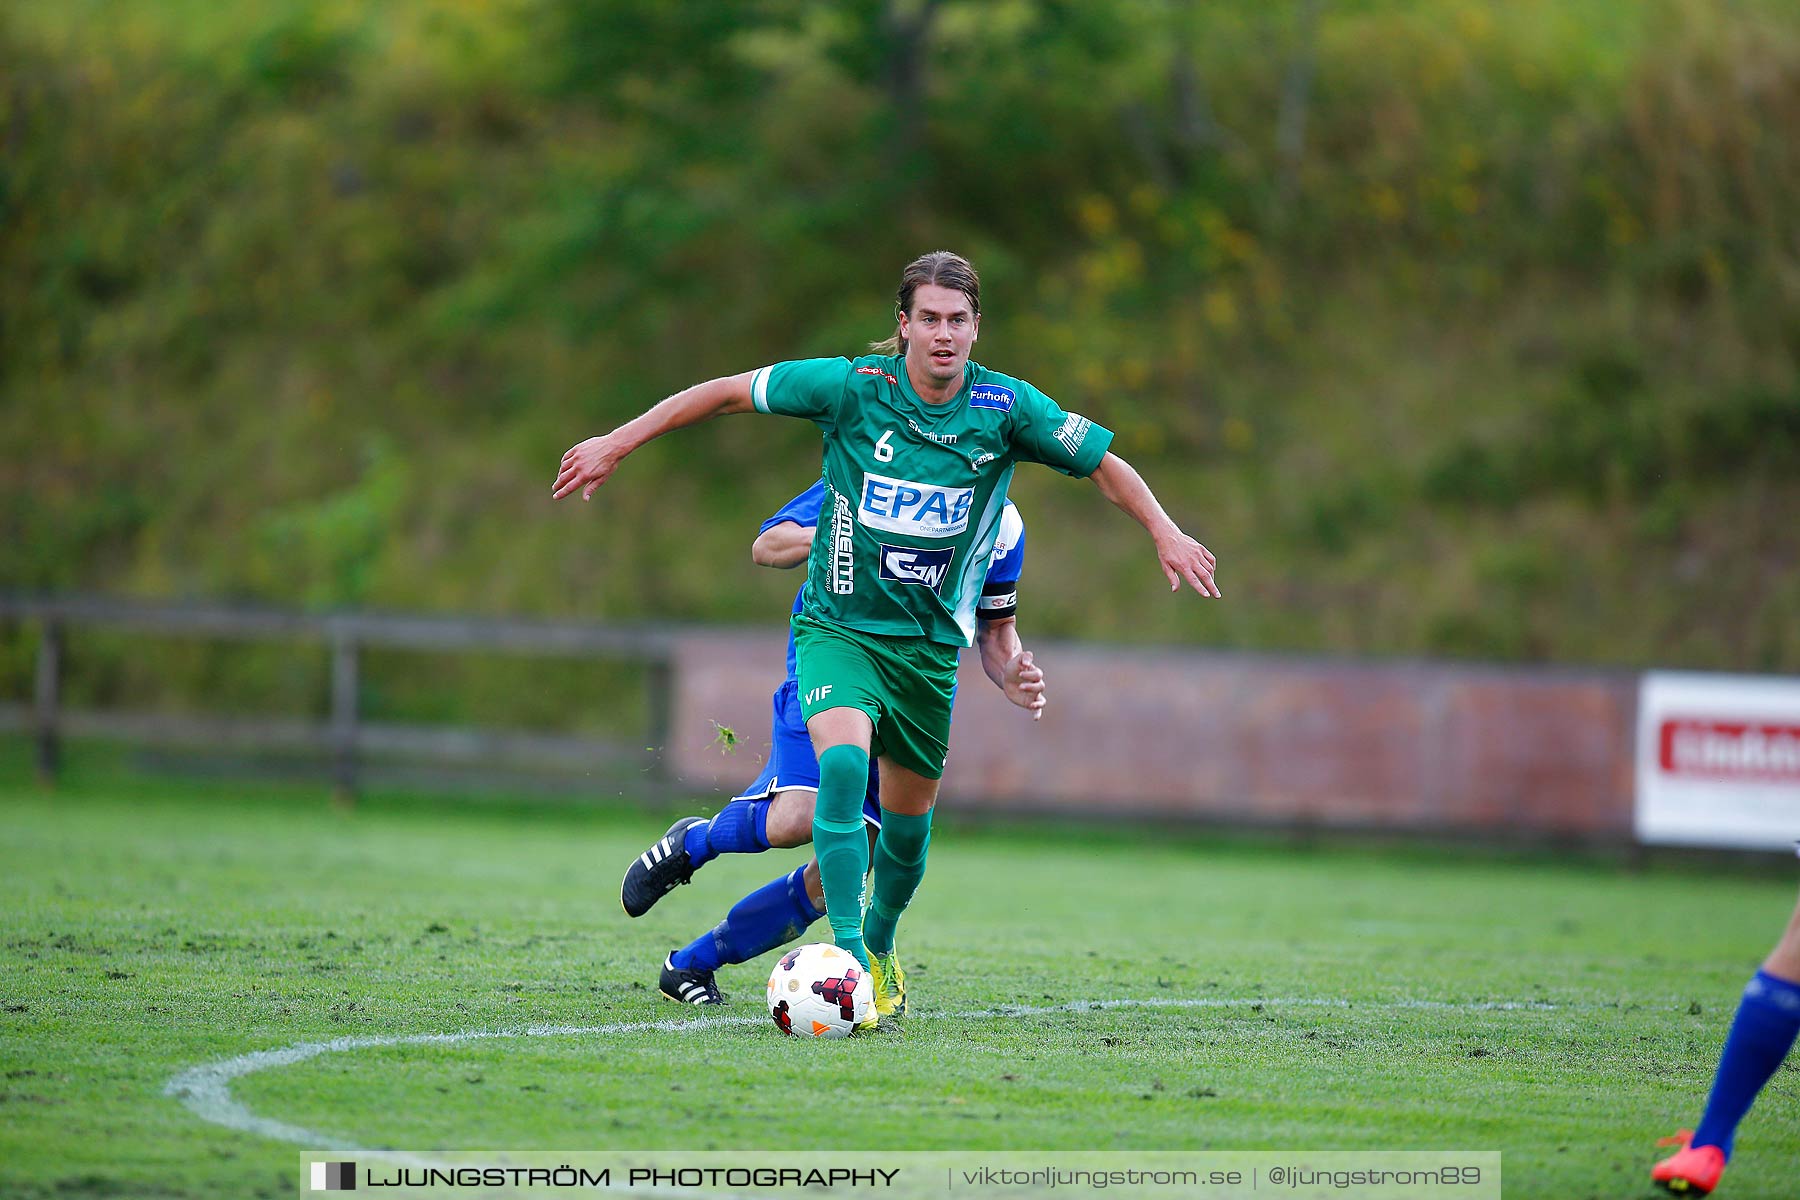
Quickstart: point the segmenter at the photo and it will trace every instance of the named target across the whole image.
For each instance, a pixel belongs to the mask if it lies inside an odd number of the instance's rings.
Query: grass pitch
[[[331,1145],[419,1149],[896,1148],[1023,1149],[1501,1149],[1507,1195],[1647,1196],[1653,1139],[1695,1119],[1739,991],[1792,907],[1792,874],[1683,867],[1633,873],[1611,864],[1419,849],[1310,848],[1233,838],[971,828],[947,799],[925,886],[900,935],[915,1012],[902,1033],[819,1045],[781,1037],[760,1009],[768,960],[721,972],[730,1007],[701,1015],[659,999],[654,978],[664,952],[712,924],[742,892],[798,862],[799,851],[720,861],[636,922],[623,917],[615,897],[623,865],[664,827],[667,817],[376,796],[344,814],[304,786],[152,780],[78,763],[54,794],[34,787],[15,742],[0,758],[0,914],[0,1192],[11,1197],[294,1195],[297,1149],[268,1131]],[[573,1026],[590,1032],[362,1047],[259,1070],[231,1081],[231,1096],[263,1133],[210,1124],[164,1090],[182,1071],[254,1052],[334,1039],[513,1030]],[[1744,1127],[1721,1197],[1790,1197],[1800,1170],[1800,1074],[1791,1063],[1772,1082]],[[1117,999],[1147,1004],[1078,1012],[1075,1003]]]

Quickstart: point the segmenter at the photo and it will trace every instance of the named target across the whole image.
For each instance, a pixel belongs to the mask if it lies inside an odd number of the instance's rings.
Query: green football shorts
[[[893,637],[860,632],[818,620],[803,613],[792,616],[803,719],[810,720],[816,713],[838,707],[854,707],[868,715],[873,725],[871,757],[885,756],[926,778],[940,779],[945,765],[957,673],[958,648],[919,637]]]

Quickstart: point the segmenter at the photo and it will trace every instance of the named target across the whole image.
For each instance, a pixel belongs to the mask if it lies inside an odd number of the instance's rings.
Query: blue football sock
[[[689,857],[691,867],[697,869],[712,857],[708,842],[708,837],[712,821],[708,820],[689,827],[683,836],[683,846]]]
[[[1729,1033],[1702,1119],[1694,1134],[1691,1145],[1717,1145],[1730,1157],[1736,1129],[1762,1087],[1780,1066],[1800,1032],[1800,983],[1788,981],[1759,970],[1747,986]]]
[[[758,853],[771,848],[765,832],[769,804],[763,801],[733,800],[708,821],[690,827],[684,835],[684,846],[689,856],[691,866],[696,869],[721,853]]]
[[[672,965],[680,969],[716,970],[722,965],[746,962],[770,950],[796,939],[824,913],[813,905],[806,891],[803,866],[788,874],[778,877],[742,898],[716,927],[672,955]]]

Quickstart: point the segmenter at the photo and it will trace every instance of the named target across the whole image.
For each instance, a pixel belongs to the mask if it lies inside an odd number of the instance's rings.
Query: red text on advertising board
[[[1774,722],[1734,721],[1706,718],[1666,718],[1660,723],[1658,757],[1663,773],[1750,781],[1800,784],[1800,724]]]

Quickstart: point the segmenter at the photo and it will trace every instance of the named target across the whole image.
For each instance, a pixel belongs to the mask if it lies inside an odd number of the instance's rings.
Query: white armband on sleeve
[[[994,620],[1014,616],[1017,609],[1017,582],[995,583],[985,583],[977,604],[977,617],[984,620]]]

